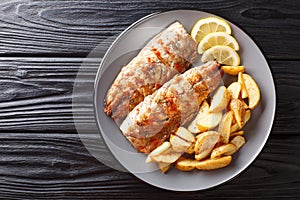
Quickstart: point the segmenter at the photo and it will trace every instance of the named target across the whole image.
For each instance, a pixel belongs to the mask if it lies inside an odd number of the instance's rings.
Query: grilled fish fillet
[[[125,66],[123,67],[108,91],[106,95],[104,112],[119,124],[135,106],[139,104],[145,97],[151,94],[159,88],[176,74],[186,71],[197,55],[196,47],[197,45],[195,41],[191,38],[184,28],[179,22],[175,22],[148,42],[146,46],[142,49],[138,55]]]
[[[182,74],[177,75],[167,82],[159,89],[151,95],[147,96],[144,100],[131,111],[121,125],[120,128],[123,133],[136,149],[140,152],[149,153],[154,149],[161,144],[173,133],[177,130],[179,126],[182,126],[195,117],[195,116],[199,109],[200,105],[219,84],[222,76],[219,70],[220,66],[217,62],[213,61],[205,64],[199,67],[194,67]]]

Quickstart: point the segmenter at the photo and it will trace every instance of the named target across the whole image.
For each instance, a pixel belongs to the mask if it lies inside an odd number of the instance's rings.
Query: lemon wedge
[[[239,50],[239,45],[235,38],[225,32],[214,32],[206,35],[200,42],[198,46],[198,53],[201,54],[206,50],[214,46],[219,45],[228,46],[232,48],[237,51]]]
[[[214,32],[226,32],[227,34],[231,34],[231,29],[229,24],[224,20],[214,17],[207,17],[209,18],[204,18],[197,21],[193,27],[191,33],[191,37],[198,43],[208,34]]]
[[[236,66],[238,66],[240,63],[240,58],[236,51],[230,47],[217,45],[205,51],[202,56],[201,61],[204,62],[216,60],[217,61],[221,64]]]

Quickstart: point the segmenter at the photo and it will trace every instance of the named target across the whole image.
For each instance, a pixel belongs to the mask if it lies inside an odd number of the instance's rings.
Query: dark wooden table
[[[83,1],[3,0],[0,5],[0,199],[147,199],[152,198],[167,199],[188,199],[249,198],[272,199],[276,198],[299,199],[300,195],[300,67],[300,1],[291,0],[283,1],[249,0],[175,1],[162,1],[154,0],[149,3],[138,0],[112,1]],[[214,13],[231,21],[246,31],[261,48],[267,58],[275,80],[277,95],[277,105],[276,118],[268,141],[262,152],[251,166],[239,176],[227,183],[209,190],[194,192],[172,192],[156,188],[141,181],[131,174],[118,171],[103,165],[89,153],[81,142],[74,124],[73,111],[83,114],[76,122],[89,129],[95,129],[95,121],[93,117],[92,94],[93,81],[103,54],[116,36],[135,21],[151,13],[171,9],[195,9]],[[72,96],[75,79],[88,87],[83,92]],[[102,45],[103,51],[100,56],[86,58],[90,51],[98,44]],[[80,79],[76,79],[77,73],[83,61],[85,61],[85,68]],[[72,106],[72,98],[82,98],[82,102]]]

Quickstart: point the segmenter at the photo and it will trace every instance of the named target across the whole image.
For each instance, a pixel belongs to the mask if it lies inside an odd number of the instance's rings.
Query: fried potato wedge
[[[230,84],[227,88],[227,90],[229,94],[231,99],[238,99],[241,91],[241,83],[238,82],[234,82]]]
[[[209,112],[219,112],[226,108],[227,104],[229,103],[230,97],[230,96],[225,86],[220,86],[214,94],[212,98],[211,104],[209,110]]]
[[[176,152],[184,152],[189,148],[192,143],[192,141],[187,141],[183,139],[176,135],[170,135],[170,141],[172,150]]]
[[[245,121],[244,125],[248,122],[251,117],[251,111],[250,110],[246,110],[245,112],[244,119],[244,123]]]
[[[204,132],[212,129],[216,127],[217,127],[220,122],[222,118],[223,113],[220,111],[218,112],[209,112],[203,117],[199,117],[196,123],[200,132]]]
[[[155,149],[148,155],[146,159],[146,163],[152,162],[153,161],[151,157],[154,156],[160,155],[161,154],[165,151],[169,149],[170,149],[171,145],[170,142],[165,142],[163,143]]]
[[[212,159],[211,158],[206,160],[200,161],[197,162],[196,168],[200,170],[212,170],[222,168],[227,166],[231,163],[232,157],[230,156],[225,156],[223,157]]]
[[[229,142],[234,145],[235,145],[237,149],[235,150],[238,151],[246,142],[245,138],[242,136],[236,136]]]
[[[233,117],[233,111],[227,111],[229,112],[225,113],[220,123],[218,128],[218,132],[221,134],[221,138],[223,143],[226,144],[229,142],[230,133]]]
[[[195,143],[195,136],[185,128],[183,127],[179,127],[175,133],[175,135],[171,135],[170,138],[171,148],[172,146],[173,151],[180,152],[185,152],[189,149],[187,148],[191,148],[192,143]]]
[[[241,130],[236,132],[230,133],[230,136],[231,138],[239,135],[240,136],[241,136],[245,133],[243,132],[245,131]]]
[[[245,125],[249,120],[251,117],[251,112],[250,110],[246,110],[244,115],[243,118],[243,126],[245,126]],[[236,123],[232,125],[230,129],[230,133],[236,132],[242,128]]]
[[[238,99],[232,99],[230,102],[229,106],[230,108],[233,112],[234,117],[236,122],[240,128],[242,128],[244,123],[244,117],[243,117],[245,114],[245,109],[243,103]]]
[[[179,127],[175,133],[175,135],[186,141],[191,142],[193,142],[195,140],[195,136],[185,128],[183,127]]]
[[[248,92],[245,85],[243,74],[244,73],[240,72],[238,74],[238,81],[241,85],[241,96],[243,99],[248,97]]]
[[[165,173],[170,169],[171,165],[172,164],[166,163],[158,163],[159,168],[163,174],[164,173]]]
[[[197,117],[189,124],[188,129],[191,133],[196,134],[200,132],[200,129],[199,131],[198,127],[196,123],[197,119]]]
[[[224,155],[228,156],[233,154],[236,150],[237,148],[234,144],[228,143],[229,144],[225,144],[213,149],[212,153],[211,154],[211,158],[216,158],[220,157]]]
[[[216,144],[219,141],[220,137],[220,133],[215,131],[209,131],[202,133],[198,136],[196,141],[194,151],[195,149],[195,159],[197,160],[201,160],[205,158],[209,155]]]
[[[245,70],[245,66],[222,66],[221,68],[224,72],[224,73],[235,76],[238,75],[239,72],[244,72]]]
[[[232,157],[230,156],[225,156],[223,157],[212,159],[211,158],[206,160],[200,161],[195,160],[190,158],[182,157],[177,160],[174,167],[182,171],[190,171],[195,169],[195,168],[199,170],[212,170],[222,168],[227,166],[231,163]]]
[[[258,104],[260,100],[260,90],[257,84],[253,78],[248,74],[244,74],[241,76],[243,76],[245,87],[248,93],[248,97],[249,107],[250,109],[254,109]]]
[[[193,142],[192,143],[186,150],[185,153],[190,154],[196,153],[195,152],[194,148],[195,146],[195,141]]]
[[[188,127],[188,129],[191,133],[196,134],[200,132],[199,128],[198,130],[197,122],[199,119],[204,117],[208,114],[209,110],[209,104],[206,102],[208,101],[204,101],[201,105],[199,111],[196,116],[194,120],[192,121]]]
[[[230,133],[236,132],[240,130],[241,129],[237,123],[235,123],[231,126],[230,131]]]
[[[176,152],[185,152],[187,148],[191,145],[191,142],[186,141],[179,137],[180,136],[174,135],[170,135],[170,139],[169,139],[170,141],[172,150]]]
[[[174,151],[170,148],[168,149],[162,153],[157,155],[154,155],[150,157],[152,161],[160,163],[174,163],[182,154],[182,152],[176,152]]]
[[[179,169],[177,170],[186,171],[190,171],[196,168],[198,161],[190,158],[184,157],[180,157],[175,163],[175,168]]]

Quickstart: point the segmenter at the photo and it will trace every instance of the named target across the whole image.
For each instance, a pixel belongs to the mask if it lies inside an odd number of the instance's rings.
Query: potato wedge
[[[236,132],[230,133],[230,137],[234,137],[240,135],[241,136],[245,133],[243,132],[245,131],[241,130]]]
[[[162,173],[166,173],[169,169],[171,166],[171,164],[167,163],[158,163],[159,169],[160,169]]]
[[[234,145],[235,145],[237,149],[235,150],[238,151],[246,142],[245,138],[242,136],[236,136],[229,142]]]
[[[170,149],[171,145],[170,142],[165,142],[163,143],[155,149],[148,155],[146,159],[146,163],[152,162],[153,161],[151,157],[154,156],[161,154],[165,151],[169,149]]]
[[[188,127],[188,129],[191,133],[196,134],[200,132],[200,130],[199,130],[196,122],[197,122],[199,118],[201,118],[205,117],[208,113],[209,107],[209,103],[208,105],[207,101],[204,101],[201,105],[198,113],[197,114],[197,115],[193,121],[192,121]]]
[[[209,110],[209,112],[219,112],[225,109],[228,103],[229,103],[230,97],[228,92],[225,86],[220,86],[216,91],[213,96],[212,99],[211,104]]]
[[[191,141],[187,141],[183,139],[176,135],[170,135],[170,141],[172,150],[176,152],[185,152],[189,147],[192,143]]]
[[[243,126],[245,126],[245,125],[249,120],[251,117],[251,112],[250,110],[246,110],[244,115],[243,118],[243,122],[244,120]],[[242,128],[236,123],[232,125],[230,129],[230,133],[236,132],[237,131],[241,129]]]
[[[249,107],[250,109],[254,109],[258,104],[260,100],[260,90],[257,84],[251,76],[247,74],[243,74],[242,76],[243,76],[245,87],[248,93],[248,97]]]
[[[251,117],[251,111],[250,110],[246,110],[245,112],[244,119],[244,125],[248,122]]]
[[[241,91],[241,84],[238,82],[234,82],[230,84],[227,88],[227,90],[229,94],[231,99],[238,99]]]
[[[196,123],[197,117],[196,115],[196,118],[189,124],[188,129],[191,133],[196,134],[200,132]]]
[[[224,73],[235,76],[238,75],[239,72],[244,72],[245,70],[245,66],[222,66],[221,68],[224,72]]]
[[[245,114],[245,109],[242,102],[238,99],[232,99],[230,102],[229,106],[230,108],[233,112],[234,117],[236,122],[240,128],[242,128],[244,123],[244,117],[243,117]]]
[[[195,153],[194,149],[195,145],[195,141],[193,142],[192,143],[186,150],[185,153],[190,154],[191,154]]]
[[[248,97],[248,92],[246,88],[243,76],[243,74],[244,73],[240,72],[238,74],[238,81],[241,85],[241,96],[243,99]]]
[[[175,163],[175,168],[179,169],[177,170],[186,171],[190,171],[196,168],[198,161],[195,160],[190,158],[184,157],[180,157]]]
[[[214,147],[215,148],[219,147],[219,146],[223,145],[222,139],[221,135],[218,141]]]
[[[201,160],[207,157],[210,153],[220,138],[220,133],[215,131],[206,131],[208,132],[201,133],[197,138],[195,145],[195,159],[197,160]]]
[[[162,163],[174,163],[182,154],[182,152],[176,152],[174,151],[170,148],[168,149],[162,153],[157,155],[150,156],[151,160],[155,162]]]
[[[175,135],[186,141],[191,142],[193,142],[195,140],[195,136],[185,128],[183,127],[179,127],[175,133]]]
[[[174,151],[181,152],[186,152],[190,146],[193,144],[191,143],[195,143],[195,137],[193,134],[183,127],[179,127],[177,131],[176,130],[175,135],[171,135],[170,138],[170,140],[171,146]]]
[[[211,158],[216,158],[220,157],[224,155],[231,155],[235,152],[237,148],[234,144],[228,143],[229,144],[225,144],[213,149],[212,153],[211,154]]]
[[[204,132],[212,129],[216,127],[217,127],[220,122],[222,118],[223,113],[221,111],[219,112],[211,112],[207,113],[207,115],[203,117],[199,117],[196,123],[200,132]]]
[[[222,168],[227,166],[231,163],[232,157],[230,156],[225,156],[223,157],[212,159],[211,158],[206,160],[200,161],[197,162],[196,168],[200,170],[212,170]]]
[[[218,131],[221,135],[222,141],[225,145],[226,144],[229,142],[230,133],[233,117],[233,111],[230,111],[226,113],[223,117],[220,123],[218,129]]]
[[[236,132],[240,130],[241,129],[237,123],[235,123],[231,126],[230,130],[230,134],[234,132]]]

